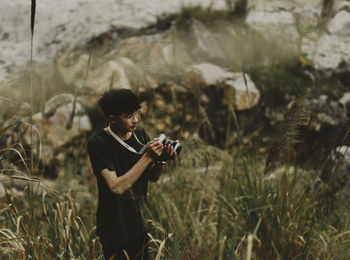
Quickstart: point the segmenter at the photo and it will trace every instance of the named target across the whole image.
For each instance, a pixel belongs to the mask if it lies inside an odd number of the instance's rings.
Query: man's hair
[[[105,115],[105,116],[114,115],[118,115],[122,113],[132,114],[132,113],[141,108],[139,101],[137,97],[131,90],[127,89],[115,89],[105,92],[98,102],[99,105]]]

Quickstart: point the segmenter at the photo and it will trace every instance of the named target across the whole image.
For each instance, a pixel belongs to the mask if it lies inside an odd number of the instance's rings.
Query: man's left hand
[[[177,157],[177,153],[178,152],[174,151],[174,147],[169,144],[166,147],[165,145],[163,149],[163,153],[159,158],[159,160],[167,161],[168,160],[175,160]]]

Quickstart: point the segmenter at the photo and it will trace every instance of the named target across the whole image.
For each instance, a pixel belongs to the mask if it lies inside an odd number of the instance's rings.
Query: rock
[[[33,125],[35,126],[34,133],[34,142],[38,145],[40,144],[41,150],[35,149],[34,150],[37,156],[40,154],[44,164],[50,164],[50,162],[55,156],[60,148],[70,142],[75,138],[80,136],[84,133],[91,130],[91,122],[83,107],[78,101],[74,104],[74,96],[66,94],[62,94],[54,97],[48,101],[44,114],[38,113],[33,115]],[[30,131],[25,131],[24,139],[27,144],[31,144],[31,136]],[[74,107],[74,116],[73,114],[73,109]]]
[[[289,41],[295,41],[298,39],[299,35],[296,29],[295,24],[295,20],[292,12],[286,11],[271,11],[257,10],[253,10],[248,13],[246,18],[246,22],[250,27],[268,34],[279,35],[281,38],[281,34],[289,36]]]
[[[310,100],[310,105],[312,109],[311,114],[312,121],[310,123],[310,127],[315,130],[319,131],[323,125],[328,125],[333,126],[340,125],[347,122],[346,112],[343,106],[339,103],[335,101],[329,100],[328,97],[324,95],[317,99]]]
[[[193,65],[186,69],[186,73],[184,77],[186,81],[190,81],[192,77],[193,78],[198,78],[202,85],[206,87],[212,85],[216,85],[223,82],[226,79],[231,76],[231,74],[227,72],[219,66],[208,63],[202,63],[204,64]]]
[[[340,3],[339,1],[336,7],[337,11],[345,10],[346,11],[350,12],[350,2],[348,1],[341,1]]]
[[[103,94],[103,93],[111,88],[125,88],[130,89],[136,86],[142,86],[140,82],[144,84],[147,82],[147,79],[144,72],[130,59],[125,57],[121,57],[114,60],[110,60],[101,64],[94,65],[90,67],[87,77],[85,82],[85,76],[82,76],[87,69],[82,66],[76,66],[83,70],[74,74],[79,75],[73,82],[77,89],[81,89],[81,91],[95,97]]]
[[[314,27],[318,26],[320,20],[321,10],[309,5],[301,8],[298,8],[293,11],[294,16],[296,20],[296,26],[299,27],[297,30],[302,30],[305,34],[311,28],[316,28]]]
[[[301,48],[303,53],[305,53],[312,62],[315,68],[319,70],[337,70],[341,64],[345,62],[347,69],[349,69],[350,59],[350,13],[343,10],[341,10],[330,20],[327,27],[328,33],[325,33],[319,37],[319,34],[314,33],[304,39],[303,39]]]
[[[148,64],[149,55],[149,51],[150,47],[148,41],[153,38],[145,36],[140,36],[142,37],[131,37],[124,40],[120,43],[117,49],[117,55],[120,57],[126,57],[138,63],[142,62],[146,64]]]
[[[342,104],[346,111],[346,113],[349,119],[350,117],[350,92],[346,92],[342,95],[344,96],[338,101]]]
[[[260,97],[260,93],[253,82],[248,75],[243,76],[243,73],[233,73],[231,79],[225,81],[225,85],[229,87],[234,89],[234,105],[237,110],[245,110],[250,109],[257,105],[259,101]],[[229,92],[223,96],[225,103],[229,103]]]
[[[55,183],[42,177],[40,180],[31,178],[24,175],[15,174],[15,176],[11,175],[12,176],[4,175],[0,175],[0,199],[1,197],[1,186],[3,187],[5,194],[8,193],[8,195],[13,197],[18,198],[24,197],[27,193],[28,185],[32,185],[31,186],[37,195],[41,195],[46,191],[53,192],[56,188]]]
[[[62,94],[55,96],[49,100],[45,103],[45,110],[44,108],[45,117],[49,117],[55,113],[56,109],[60,107],[69,103],[72,103],[74,100],[74,96],[70,94]]]
[[[326,163],[318,177],[315,182],[313,187],[313,191],[326,197],[327,198],[332,198],[335,194],[343,189],[342,196],[348,200],[350,195],[350,189],[344,189],[344,187],[349,186],[350,174],[350,147],[346,146],[339,146],[334,149],[329,156]]]
[[[342,37],[349,37],[350,35],[350,12],[344,11],[346,10],[342,10],[336,14],[330,21],[327,28],[330,34],[335,35]]]
[[[34,49],[33,50],[35,61],[45,62],[49,62],[60,52],[68,49],[72,49],[86,43],[95,37],[108,31],[112,28],[132,28],[136,29],[144,27],[156,22],[159,16],[180,11],[184,6],[193,5],[200,5],[204,7],[217,8],[225,8],[224,0],[219,0],[214,3],[210,0],[187,0],[183,1],[163,0],[148,0],[147,3],[142,0],[119,1],[111,0],[105,0],[101,2],[86,0],[73,1],[69,0],[54,1],[44,0],[37,5],[35,24]],[[0,81],[9,78],[11,73],[20,71],[28,65],[30,58],[30,2],[26,2],[19,0],[2,0],[0,23]]]
[[[124,88],[131,89],[131,85],[129,79],[125,70],[119,62],[113,61],[109,61],[94,70],[89,72],[88,77],[86,83],[86,87],[92,90],[95,95],[101,95],[111,87],[115,88]]]
[[[218,47],[218,43],[213,34],[200,22],[194,19],[193,18],[190,22],[189,36],[195,44],[192,50],[192,55],[197,59],[203,58],[208,59],[220,59],[224,60],[225,56],[222,52]]]
[[[88,66],[89,55],[85,54],[81,55],[76,59],[74,53],[68,51],[57,57],[55,64],[58,73],[63,80],[66,85],[73,85],[77,79],[78,80],[84,79],[86,70]]]
[[[230,103],[230,92],[233,88],[235,94],[234,95],[234,104],[237,110],[243,110],[250,109],[258,104],[260,97],[260,93],[253,82],[248,75],[245,75],[247,86],[242,73],[237,73],[229,72],[220,67],[219,66],[207,63],[203,63],[205,64],[193,65],[186,69],[184,84],[189,89],[193,88],[193,85],[197,84],[201,87],[203,92],[209,86],[215,86],[224,87],[224,93],[222,97],[224,105]],[[205,96],[202,95],[204,103],[208,103]]]

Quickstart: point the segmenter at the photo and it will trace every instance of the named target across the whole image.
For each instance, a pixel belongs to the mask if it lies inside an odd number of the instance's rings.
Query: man
[[[148,239],[143,217],[143,210],[146,202],[148,181],[157,181],[161,174],[166,160],[175,159],[177,155],[172,146],[163,147],[157,138],[153,139],[146,150],[141,154],[140,149],[149,142],[149,138],[144,129],[138,125],[140,113],[140,104],[138,99],[129,89],[119,89],[106,92],[99,101],[99,105],[110,123],[108,127],[100,131],[91,138],[88,143],[88,151],[93,171],[97,179],[98,189],[97,230],[103,248],[103,252],[106,259],[126,259],[126,253],[130,259],[148,259],[147,243]]]

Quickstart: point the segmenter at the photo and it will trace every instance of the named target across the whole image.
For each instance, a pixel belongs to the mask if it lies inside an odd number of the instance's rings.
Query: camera
[[[159,143],[160,141],[164,146],[168,146],[170,144],[173,148],[174,152],[175,150],[176,152],[179,157],[180,151],[181,153],[182,146],[179,142],[168,139],[166,137],[164,134],[160,134],[158,138],[159,139]]]

